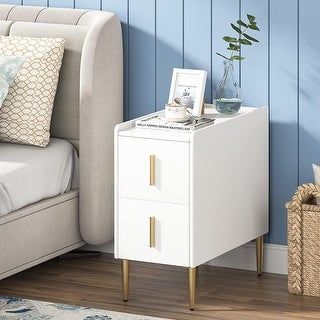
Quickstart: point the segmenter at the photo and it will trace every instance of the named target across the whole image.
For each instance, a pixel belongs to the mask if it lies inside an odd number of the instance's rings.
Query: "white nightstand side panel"
[[[132,260],[188,267],[189,263],[189,206],[185,205],[128,199],[120,198],[119,203],[119,228],[118,232],[119,250],[118,258]],[[150,247],[150,217],[155,217],[155,247]]]
[[[227,252],[268,232],[268,200],[269,196],[268,167],[268,117],[267,108],[259,108],[243,116],[233,118],[233,120],[208,127],[195,132],[191,140],[190,163],[191,169],[190,188],[190,266],[194,267]]]
[[[189,143],[185,142],[180,142],[150,139],[146,139],[120,136],[118,149],[119,157],[119,163],[118,167],[119,173],[119,197],[155,201],[160,201],[172,203],[189,204]],[[154,171],[155,175],[155,184],[150,186],[150,156],[155,155]]]

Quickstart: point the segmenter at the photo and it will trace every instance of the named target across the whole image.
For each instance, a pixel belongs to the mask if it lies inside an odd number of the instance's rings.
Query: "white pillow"
[[[22,66],[25,60],[25,58],[24,57],[14,56],[10,56],[0,55],[0,107],[7,96],[9,89],[9,88],[13,81],[17,73]]]
[[[316,184],[320,185],[320,166],[318,166],[314,164],[313,165],[313,169],[314,173],[315,181]],[[320,205],[320,198],[317,198],[317,204]]]
[[[50,137],[50,129],[52,110],[58,82],[59,74],[63,56],[65,39],[59,38],[40,38],[9,36],[0,36],[0,54],[10,56],[17,56],[25,58],[25,62],[18,72],[12,84],[0,110],[0,141],[39,146],[44,148],[49,143]]]

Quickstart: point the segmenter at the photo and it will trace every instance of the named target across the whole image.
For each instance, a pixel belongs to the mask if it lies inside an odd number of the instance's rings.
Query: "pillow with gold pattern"
[[[0,54],[10,56],[23,56],[25,60],[24,64],[18,72],[12,84],[0,110],[0,141],[46,147],[50,140],[50,128],[53,105],[58,83],[59,75],[63,57],[65,40],[61,38],[39,38],[8,36],[0,36]]]

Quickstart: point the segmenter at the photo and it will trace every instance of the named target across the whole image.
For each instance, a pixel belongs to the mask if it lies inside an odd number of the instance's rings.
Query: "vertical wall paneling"
[[[1,3],[4,4],[21,5],[20,4],[22,3],[21,0],[2,0]]]
[[[183,66],[183,0],[178,0],[174,1],[170,0],[158,0],[156,3],[156,80],[156,105],[157,109],[162,109],[165,103],[167,103],[169,94],[172,71],[173,67],[182,68]]]
[[[47,6],[47,0],[23,0],[23,4],[25,5],[36,6]]]
[[[271,133],[270,137],[271,151],[271,183],[270,224],[272,227],[270,233],[270,242],[285,244],[287,239],[286,234],[286,211],[284,204],[291,198],[293,193],[297,186],[298,180],[298,119],[297,115],[298,111],[298,67],[297,42],[298,15],[297,0],[271,0],[270,5],[270,111]]]
[[[172,67],[204,69],[208,71],[208,81],[206,91],[206,101],[211,101],[214,96],[214,90],[223,73],[222,59],[214,54],[218,52],[227,53],[226,44],[221,38],[225,35],[232,35],[230,24],[240,16],[244,18],[247,13],[255,15],[261,28],[261,33],[253,33],[261,41],[253,47],[243,47],[242,54],[247,58],[243,62],[235,64],[236,74],[241,82],[245,105],[260,106],[269,104],[270,118],[270,142],[271,146],[270,165],[271,180],[270,221],[270,232],[269,239],[271,243],[286,244],[286,213],[284,205],[291,197],[298,183],[313,181],[311,163],[320,163],[320,99],[318,94],[320,86],[320,62],[319,57],[320,45],[317,39],[317,23],[320,12],[320,0],[145,0],[0,0],[0,3],[33,5],[58,7],[83,8],[97,10],[101,9],[115,12],[120,18],[122,23],[124,55],[124,118],[128,119],[143,115],[161,108],[168,99]]]
[[[239,20],[239,14],[240,9],[239,0],[213,0],[212,11],[213,34],[212,49],[212,66],[213,64],[212,73],[212,84],[213,100],[215,94],[216,88],[220,80],[222,79],[224,71],[223,62],[223,58],[215,54],[218,52],[228,56],[230,55],[230,51],[226,49],[228,44],[222,39],[225,36],[234,36],[235,32],[231,28],[230,23]],[[239,63],[235,62],[234,64],[235,72],[235,76],[239,79]]]
[[[123,38],[123,42],[124,76],[123,80],[124,90],[124,120],[129,120],[129,75],[128,77],[129,71],[129,53],[128,36],[129,30],[128,23],[129,25],[128,16],[128,6],[129,0],[102,0],[102,9],[108,11],[115,12],[121,20]]]
[[[212,0],[184,0],[184,68],[201,69],[208,71],[208,77],[206,89],[205,100],[208,102],[212,101],[211,69],[212,67],[211,63],[212,35],[211,15],[212,11]]]
[[[155,0],[135,0],[133,1],[129,1],[129,117],[131,118],[143,115],[155,111],[155,81],[156,77],[155,72]]]
[[[52,7],[58,7],[73,8],[74,6],[74,0],[49,0],[49,6]]]
[[[128,4],[129,0],[102,0],[102,10],[113,12],[118,16],[123,24],[126,25],[128,24]]]
[[[75,8],[88,9],[96,10],[100,10],[100,0],[89,0],[91,1],[85,0],[75,0]]]
[[[241,15],[244,20],[247,14],[252,14],[256,16],[261,32],[250,32],[258,38],[260,42],[252,46],[242,46],[242,54],[246,59],[241,62],[241,84],[243,91],[245,105],[256,106],[261,106],[268,105],[269,92],[268,79],[269,68],[268,57],[268,37],[269,15],[268,0],[241,0]]]
[[[320,83],[320,60],[319,58],[320,44],[317,40],[318,33],[317,30],[317,23],[320,13],[320,1],[316,0],[300,0],[299,13],[300,11],[299,42],[300,78],[299,107],[299,165],[300,163],[299,172],[300,183],[313,181],[313,177],[311,165],[314,163],[320,164],[320,97],[319,93]]]

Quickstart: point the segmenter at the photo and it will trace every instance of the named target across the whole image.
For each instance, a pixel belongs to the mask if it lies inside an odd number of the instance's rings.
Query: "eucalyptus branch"
[[[227,60],[231,60],[231,59],[222,54],[221,54],[217,52],[216,54],[219,56],[220,56]]]
[[[238,37],[226,36],[223,37],[223,40],[228,43],[227,50],[231,50],[230,58],[222,54],[217,52],[216,54],[228,60],[232,61],[236,60],[240,61],[246,59],[240,54],[242,45],[252,45],[253,42],[258,43],[259,41],[255,38],[248,34],[248,30],[251,31],[260,31],[260,30],[257,24],[255,16],[247,14],[247,21],[246,23],[239,19],[236,23],[231,23],[232,29],[238,33]]]

